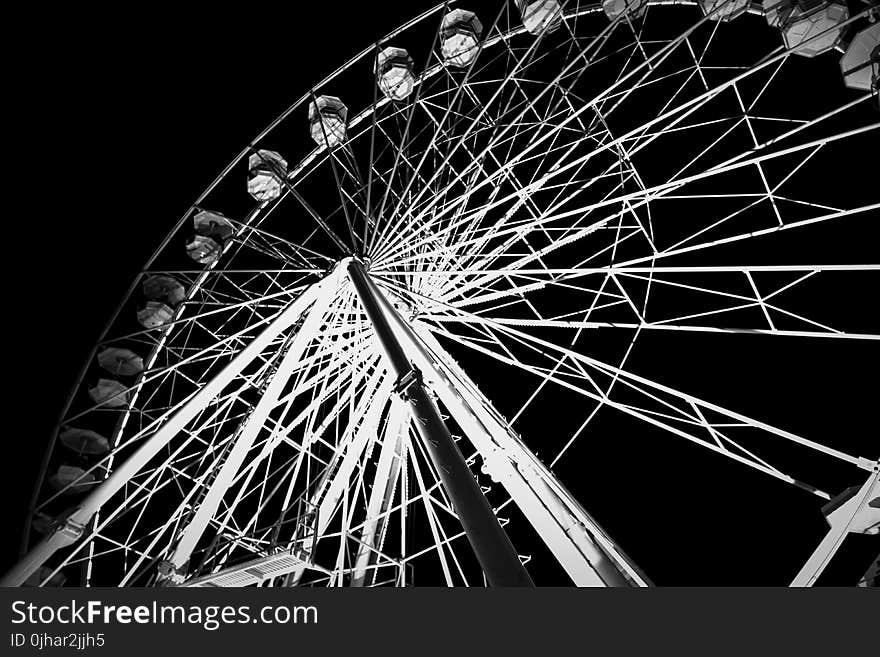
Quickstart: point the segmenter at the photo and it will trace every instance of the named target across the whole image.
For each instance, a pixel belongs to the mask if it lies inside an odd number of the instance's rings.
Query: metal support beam
[[[509,539],[498,521],[443,421],[435,404],[428,394],[418,370],[414,368],[391,327],[386,313],[396,313],[393,309],[380,301],[380,293],[367,275],[362,263],[356,259],[346,259],[348,273],[397,381],[397,392],[407,400],[413,412],[413,421],[420,436],[460,519],[466,535],[491,586],[533,586],[532,582]]]

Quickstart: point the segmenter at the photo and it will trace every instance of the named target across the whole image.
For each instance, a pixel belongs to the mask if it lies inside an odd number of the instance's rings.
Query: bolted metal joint
[[[396,394],[405,400],[409,397],[408,392],[413,385],[423,386],[423,380],[421,372],[413,366],[410,370],[402,374],[397,380],[392,390]]]
[[[76,522],[68,518],[56,527],[56,535],[63,541],[63,545],[70,545],[77,541],[83,534],[85,529],[85,525]]]

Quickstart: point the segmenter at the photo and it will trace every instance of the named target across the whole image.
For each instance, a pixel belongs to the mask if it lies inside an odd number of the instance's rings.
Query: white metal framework
[[[713,3],[661,0],[607,17],[600,3],[473,3],[480,19],[443,20],[456,3],[444,3],[409,22],[344,65],[286,111],[218,177],[157,250],[110,323],[68,404],[45,460],[21,561],[3,580],[7,583],[149,586],[484,584],[483,577],[446,488],[405,400],[407,382],[395,377],[345,266],[361,262],[392,333],[433,398],[460,451],[527,569],[552,572],[579,586],[650,584],[628,555],[640,539],[605,530],[586,510],[598,502],[578,494],[601,441],[629,441],[633,432],[690,442],[700,470],[732,466],[736,476],[769,478],[826,502],[831,531],[802,568],[812,546],[782,574],[796,585],[812,585],[848,532],[876,533],[880,441],[821,435],[737,409],[699,380],[681,384],[670,370],[652,370],[638,354],[667,344],[784,344],[810,359],[859,356],[853,369],[876,367],[880,330],[868,299],[875,298],[880,266],[869,240],[880,218],[875,166],[865,164],[880,145],[874,95],[810,73],[845,47],[808,59],[766,22],[763,7],[734,0]],[[873,8],[869,4],[809,38],[819,40],[866,26]],[[348,80],[379,75],[372,97],[345,97]],[[609,464],[630,487],[637,448]],[[99,376],[122,385],[92,388]],[[843,481],[857,489],[836,498]]]

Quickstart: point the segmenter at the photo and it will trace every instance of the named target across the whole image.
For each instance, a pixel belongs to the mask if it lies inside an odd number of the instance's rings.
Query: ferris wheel
[[[680,386],[632,365],[639,352],[671,335],[792,345],[807,357],[845,345],[867,358],[877,353],[880,327],[869,299],[876,297],[880,263],[864,259],[858,239],[880,220],[876,173],[880,24],[877,3],[839,0],[608,0],[442,3],[398,28],[315,85],[240,153],[187,211],[137,277],[87,362],[45,455],[20,562],[3,578],[6,585],[217,586],[540,585],[550,569],[577,586],[647,586],[630,546],[590,515],[596,501],[578,494],[578,471],[595,443],[628,424],[705,453],[705,462],[773,480],[824,511],[830,529],[805,563],[792,564],[792,585],[813,585],[848,534],[880,532],[880,440],[857,452],[838,435],[811,435],[737,409],[703,391],[703,381]],[[857,290],[863,301],[841,310],[829,289]],[[817,62],[834,60],[836,76],[821,78]],[[877,561],[861,583],[877,578]]]

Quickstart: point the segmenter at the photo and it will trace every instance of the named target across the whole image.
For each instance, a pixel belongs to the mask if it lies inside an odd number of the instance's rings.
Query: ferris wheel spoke
[[[491,149],[487,151],[487,155],[499,170],[503,168],[503,161],[509,159],[515,141],[520,137],[520,133],[532,128],[539,128],[550,123],[559,115],[564,114],[567,110],[559,110],[559,102],[556,106],[548,107],[544,113],[538,112],[535,105],[529,102],[527,93],[523,89],[518,80],[514,79],[516,89],[523,97],[523,102],[531,111],[534,115],[535,123],[521,122],[509,137],[509,147],[502,159]],[[508,171],[504,173],[504,178],[512,183],[515,188],[520,189],[524,187],[515,171]],[[530,206],[533,217],[542,214],[536,205],[527,195],[522,195],[519,200]],[[542,154],[536,168],[536,172],[542,169],[544,163],[555,147],[555,140],[552,140],[548,151]],[[500,119],[492,119],[492,130],[497,133],[501,126]],[[572,108],[565,89],[561,89],[561,96],[568,101],[568,109]],[[467,154],[474,160],[474,154],[468,150]],[[474,103],[480,106],[480,101],[474,97]],[[579,124],[581,129],[586,130],[585,126]],[[472,188],[468,188],[468,193],[472,192]],[[481,166],[481,172],[486,172]]]
[[[332,262],[332,258],[306,246],[310,239],[306,238],[299,244],[283,238],[261,226],[254,223],[247,223],[240,226],[240,238],[242,246],[251,246],[255,240],[257,245],[252,249],[265,253],[268,249],[283,265],[289,265],[291,261],[310,267],[325,271],[328,264]],[[264,223],[269,216],[268,212],[263,218]]]
[[[299,242],[293,242],[268,231],[260,226],[273,214],[278,205],[266,208],[262,204],[247,214],[243,220],[223,217],[234,229],[234,235],[222,248],[222,255],[231,258],[246,250],[264,255],[287,266],[292,261],[307,268],[315,268],[323,271],[331,260],[329,257],[311,249],[307,246],[311,239],[311,235]],[[219,258],[213,263],[208,265],[207,269],[192,272],[201,275],[199,285],[209,286],[207,279],[213,271],[218,271]],[[148,272],[153,263],[152,259],[146,268]],[[200,209],[195,205],[190,212],[195,212]]]
[[[750,151],[751,156],[747,159],[740,157],[733,158],[726,163],[696,174],[663,183],[644,189],[604,199],[586,206],[554,214],[544,213],[535,223],[544,224],[564,219],[583,216],[588,213],[623,201],[634,202],[637,207],[662,197],[690,183],[698,182],[733,171],[805,150],[809,150],[844,139],[851,138],[880,128],[878,123],[821,139],[814,140],[768,153],[761,153],[760,148],[755,151]],[[498,206],[513,199],[513,194],[493,202],[493,206]],[[464,216],[461,221],[473,220],[473,215]],[[540,188],[538,182],[529,184],[534,189]],[[763,147],[772,145],[775,140],[764,143]],[[556,175],[560,168],[544,177]],[[479,212],[484,212],[487,208],[481,208]],[[874,209],[873,205],[867,209]]]
[[[667,395],[680,402],[697,405],[710,412],[720,414],[733,421],[801,445],[861,468],[870,468],[870,463],[867,459],[854,457],[837,450],[711,403],[610,365],[516,329],[497,325],[485,319],[482,326],[498,334],[503,334],[541,353],[548,349],[560,357],[564,356],[573,362],[579,362],[597,373],[616,377],[634,391],[646,391],[651,395],[660,394]],[[593,390],[585,389],[559,377],[549,377],[557,383],[569,388],[579,390],[598,401],[656,424],[657,420],[651,420],[644,414],[609,398],[603,398]],[[457,339],[473,348],[535,374],[537,370],[506,354],[499,354],[494,350],[458,335]],[[451,338],[456,335],[443,330]],[[676,435],[683,435],[680,431],[675,430]],[[547,376],[545,367],[542,371]]]
[[[219,375],[191,396],[188,402],[171,417],[146,440],[84,499],[71,515],[64,520],[64,526],[71,528],[69,532],[57,531],[37,545],[7,576],[7,581],[16,581],[26,577],[59,549],[76,541],[82,536],[85,527],[96,513],[120,490],[189,423],[262,351],[283,331],[296,321],[305,308],[329,288],[338,285],[339,278],[337,273],[305,292],[283,312],[255,339],[228,364]]]
[[[420,175],[417,166],[413,166],[409,156],[409,146],[419,135],[411,136],[411,129],[415,113],[425,91],[426,81],[430,68],[426,68],[420,76],[420,83],[415,86],[415,98],[406,111],[406,118],[400,138],[394,151],[394,158],[392,167],[386,180],[377,214],[377,227],[365,251],[371,253],[376,243],[380,241],[390,228],[390,217],[385,226],[380,228],[378,224],[385,215],[385,209],[389,199],[400,163],[404,161],[410,173],[404,186],[400,191],[395,193],[397,199],[393,206],[398,208],[407,196],[412,179]],[[432,53],[440,34],[439,22],[432,41],[431,51]],[[394,144],[395,140],[388,137],[389,144]]]
[[[337,157],[338,148],[330,149],[330,155],[329,159],[332,171],[340,201],[340,204],[348,231],[353,253],[360,253],[363,249],[358,247],[358,242],[360,235],[355,228],[355,222],[349,209],[350,206],[363,217],[365,222],[367,221],[364,208],[358,206],[357,202],[352,195],[345,188],[342,177],[339,172],[340,163]],[[325,130],[323,120],[318,123],[324,131]],[[344,172],[348,172],[347,167],[341,166]],[[325,131],[323,139],[328,139]],[[359,184],[359,180],[356,179],[354,183]]]
[[[749,106],[749,112],[762,96],[782,66],[788,59],[790,53],[783,48],[769,56],[752,68],[748,68],[733,78],[714,88],[705,87],[705,93],[680,106],[669,111],[663,111],[658,119],[662,120],[673,116],[678,109],[688,109],[685,113],[674,119],[672,123],[666,126],[664,132],[672,128],[678,123],[698,109],[700,105],[716,96],[727,88],[732,88],[739,97],[740,92],[738,86],[741,82],[765,67],[770,63],[778,63],[776,69],[772,72],[767,81]],[[651,139],[647,142],[639,145],[639,150],[663,133],[658,131],[651,135]],[[701,70],[700,61],[694,59],[694,71]],[[744,118],[748,119],[749,114],[744,108],[740,107]],[[678,92],[674,96],[663,110],[667,109]],[[720,22],[716,22],[715,31],[720,26]],[[689,109],[688,105],[696,105]],[[860,98],[856,103],[861,102]],[[714,39],[714,29],[712,35]]]
[[[788,483],[795,485],[826,499],[830,499],[830,495],[814,487],[804,483],[774,467],[766,465],[755,457],[744,455],[726,448],[716,441],[717,426],[710,429],[712,433],[708,436],[699,436],[682,428],[681,424],[704,426],[697,420],[682,422],[682,418],[670,416],[632,404],[625,404],[585,388],[570,377],[564,378],[546,369],[524,364],[523,362],[455,334],[442,332],[440,333],[471,348],[529,373],[546,378],[546,380],[562,387],[584,395],[603,405],[617,410],[714,452]],[[665,421],[668,418],[676,420],[675,424]],[[570,441],[565,447],[570,446]]]
[[[851,456],[843,452],[791,433],[709,402],[640,376],[600,362],[594,359],[581,356],[575,359],[587,364],[592,364],[601,370],[619,377],[656,392],[665,393],[671,395],[675,398],[725,416],[732,421],[743,424],[807,447],[861,468],[869,468],[871,464],[865,459]],[[517,331],[520,337],[527,335]],[[531,338],[532,341],[542,342],[535,338]]]
[[[621,229],[636,228],[643,234],[653,250],[655,250],[652,240],[638,219],[635,209],[631,204],[625,203],[617,214],[599,221],[590,221],[589,210],[585,211],[584,215],[572,222],[569,226],[561,227],[541,222],[539,231],[548,238],[548,244],[541,250],[541,254],[548,254],[601,229],[612,229],[618,234],[611,248],[616,249],[621,240],[625,239],[630,235],[620,238]],[[513,233],[504,246],[516,244],[517,240],[537,233],[533,226],[528,226],[524,231],[522,225],[514,227],[508,223],[508,228],[495,230],[492,237],[498,237],[513,229]],[[554,205],[549,207],[540,214],[540,219],[551,215],[554,209],[571,202],[578,194],[583,192],[585,188],[577,190],[560,199],[561,191],[554,201]],[[621,171],[621,178],[614,187],[605,193],[604,199],[611,198],[618,189],[622,189],[628,180],[634,177],[634,171],[624,175]],[[508,255],[502,246],[490,252],[491,258],[483,259],[483,267],[491,266],[501,258]],[[635,220],[635,227],[624,226],[623,219],[631,215]],[[532,262],[534,258],[526,257],[516,261],[520,266]],[[590,187],[598,179],[594,179],[585,186]],[[593,255],[593,257],[602,254],[603,249]],[[611,222],[616,219],[616,226]],[[612,171],[611,176],[617,177]]]
[[[637,72],[651,63],[656,56],[662,62],[686,36],[696,28],[692,27],[680,36],[677,41],[672,42],[660,50],[651,58],[626,75],[620,78],[601,94],[559,123],[555,125],[542,136],[534,140],[509,161],[504,167],[511,168],[523,157],[538,148],[557,131],[562,129],[572,121],[576,119],[586,110],[590,110],[608,93]],[[550,87],[555,86],[559,81],[574,65],[578,60],[565,65],[563,70],[552,82]],[[424,213],[434,210],[431,202],[420,211]],[[662,115],[652,121],[648,125],[661,121]],[[507,127],[498,133],[501,135],[511,128]],[[547,91],[545,90],[538,95],[538,99]],[[477,160],[486,153],[482,152],[477,157]],[[486,184],[495,182],[489,179]],[[524,117],[518,116],[519,121]],[[510,122],[515,125],[516,121]],[[491,144],[486,149],[490,148]]]
[[[253,155],[258,155],[264,166],[274,173],[275,179],[281,184],[282,188],[277,200],[267,211],[263,219],[265,220],[273,211],[280,207],[285,200],[290,197],[294,199],[302,209],[304,209],[314,222],[316,227],[301,243],[293,246],[301,252],[317,233],[319,229],[328,237],[343,254],[348,254],[349,250],[345,243],[329,225],[329,221],[314,209],[297,189],[291,181],[291,174],[279,169],[276,163],[265,158],[261,153],[251,146],[250,151]],[[317,251],[309,250],[327,262],[334,262],[336,258]],[[276,241],[278,236],[272,236]],[[307,258],[306,263],[311,264]]]
[[[434,546],[419,553],[411,554],[406,561],[411,561],[415,558],[431,551],[435,552],[441,564],[446,584],[451,587],[455,585],[446,555],[445,548],[449,539],[444,540],[440,534],[439,523],[424,482],[420,468],[416,465],[416,461],[412,443],[409,443],[408,448],[413,471],[424,507],[430,529],[434,542]]]
[[[377,129],[387,141],[390,147],[394,147],[395,165],[400,169],[401,173],[398,177],[394,168],[386,171],[378,171],[375,159],[370,169],[377,183],[381,183],[385,195],[393,202],[398,203],[403,202],[403,189],[396,189],[394,183],[396,179],[402,178],[407,180],[411,177],[420,177],[422,174],[416,170],[407,144],[395,145],[398,140],[387,132],[384,125],[380,123]],[[383,209],[379,208],[375,219],[376,231],[383,221],[391,221],[383,216]],[[414,106],[414,109],[423,105],[420,103]],[[425,184],[423,177],[419,183]],[[402,134],[401,140],[407,135]]]
[[[786,222],[781,226],[777,225],[766,228],[740,233],[691,245],[673,249],[666,249],[651,257],[637,258],[620,263],[621,265],[640,264],[648,260],[657,260],[687,253],[691,253],[719,246],[751,239],[780,232],[814,225],[825,222],[848,217],[854,217],[880,209],[880,203],[875,203],[818,215],[807,219]]]
[[[457,242],[454,247],[444,247],[448,249],[459,248],[466,246],[474,247],[506,234],[510,236],[506,242],[496,247],[490,252],[490,256],[497,256],[503,254],[507,248],[516,243],[521,237],[537,230],[546,234],[548,230],[562,230],[565,241],[561,238],[553,239],[550,248],[557,248],[579,238],[585,234],[578,224],[561,229],[551,229],[547,227],[554,219],[552,212],[554,208],[548,208],[532,219],[526,219],[515,222],[506,221],[522,203],[521,199],[504,216],[502,220],[487,228],[482,229],[478,238],[474,230],[472,238],[466,242]],[[473,214],[484,212],[499,204],[493,197],[489,204],[469,214],[470,218],[466,221],[463,217],[444,227],[435,229],[430,237],[426,238],[423,243],[440,242],[448,232],[455,230],[457,224],[475,223]],[[602,204],[593,203],[591,207],[587,207],[566,213],[566,217],[580,214],[585,218],[595,207],[603,207]],[[557,198],[555,207],[560,207],[582,192],[583,188],[576,190],[563,199]],[[607,191],[604,199],[606,204],[616,204],[614,200],[607,202],[612,197],[617,188]],[[399,257],[393,261],[397,265],[406,263],[408,259]],[[619,174],[606,172],[605,176],[616,178]],[[593,177],[589,185],[602,177]],[[384,260],[379,260],[379,269],[383,266]],[[632,212],[633,208],[629,207],[626,212]],[[591,224],[597,227],[602,224]],[[511,194],[507,200],[513,199]],[[623,216],[623,211],[617,216]],[[473,249],[478,253],[479,249]]]
[[[456,213],[454,217],[450,218],[449,225],[440,232],[447,233],[463,228],[467,230],[472,226],[478,223],[473,221],[464,221],[462,211],[464,208],[461,203],[455,203]],[[500,187],[495,185],[490,196],[491,202],[472,210],[468,215],[472,217],[492,208],[498,205],[496,201]],[[519,199],[514,206],[511,212],[524,203],[527,197],[523,197],[519,192],[515,192],[514,194],[508,197],[512,199],[514,195],[519,195]],[[395,252],[386,249],[381,256],[376,255],[376,260],[380,262],[384,260],[388,259],[387,254]],[[469,196],[474,190],[475,178],[468,183],[467,191]],[[574,148],[564,143],[556,146],[554,141],[554,149]],[[550,151],[539,155],[535,159],[541,161],[548,156]],[[419,232],[423,232],[424,229],[412,232],[412,237],[415,238]],[[433,221],[436,222],[443,217],[438,216],[434,216]],[[416,243],[424,242],[424,238],[420,238]],[[509,147],[513,148],[514,142],[512,139]],[[433,227],[432,233],[438,232],[436,227]],[[398,237],[398,244],[403,240]],[[534,173],[531,179],[534,180]]]
[[[370,138],[367,173],[366,188],[365,210],[366,218],[363,228],[362,243],[366,253],[369,240],[369,229],[372,223],[372,194],[373,186],[375,154],[375,141],[377,125],[378,111],[378,85],[374,85],[373,90],[373,97],[372,108],[369,132]],[[380,42],[376,42],[375,57],[378,58],[380,51]]]
[[[264,317],[256,316],[256,321],[245,328],[230,335],[220,336],[199,321],[204,315],[188,317],[185,321],[181,320],[182,326],[190,329],[197,324],[203,333],[210,336],[211,345],[187,355],[176,352],[176,339],[191,337],[191,332],[172,334],[157,344],[163,348],[165,363],[158,366],[154,363],[144,373],[134,385],[118,393],[120,397],[124,395],[131,399],[125,413],[135,412],[134,405],[136,398],[142,404],[148,404],[150,400],[141,396],[141,390],[154,386],[154,394],[163,382],[175,382],[178,376],[195,388],[199,384],[188,374],[186,368],[190,369],[193,376],[200,372],[191,368],[201,366],[208,372],[223,358],[233,356],[238,345],[242,346],[254,335],[256,330],[272,321],[278,314],[272,316]],[[66,417],[65,422],[74,422],[86,414],[100,408],[96,406]],[[227,325],[237,312],[246,306],[237,304],[234,308],[229,309],[232,314],[226,319]],[[283,295],[289,297],[295,294],[295,290],[286,290]],[[171,354],[177,354],[174,359],[166,357]],[[263,360],[262,355],[257,355],[257,360]],[[141,412],[146,407],[142,405]]]
[[[800,132],[830,119],[864,101],[867,98],[863,97],[811,119],[796,122],[795,127],[780,133],[759,143],[754,139],[752,148],[744,150],[739,154],[706,169],[703,173],[708,174],[723,170],[749,157],[749,163],[758,166],[766,160],[812,148],[819,148],[837,140],[854,136],[864,131],[878,128],[878,124],[864,126],[853,131],[831,135],[826,138],[795,145],[779,151],[766,152],[771,147],[796,135]],[[665,134],[665,129],[653,133],[650,139],[634,145],[630,152],[637,153]],[[672,176],[667,182],[671,183],[677,181],[688,182],[694,179],[694,175],[681,178],[680,173],[691,164],[689,162],[682,170]],[[733,129],[729,129],[711,145],[700,153],[694,160],[699,159]],[[696,106],[674,120],[672,125],[676,125],[700,107]],[[745,112],[736,121],[749,125],[749,120],[763,117],[751,117]],[[736,79],[728,86],[736,92],[739,99],[737,83],[742,80]],[[789,178],[796,170],[788,173]],[[806,157],[812,157],[812,153]]]
[[[239,484],[234,480],[229,483],[233,487],[238,486],[238,492],[219,523],[219,527],[224,528],[235,521],[235,513],[238,506],[248,495],[247,489],[255,474],[257,466],[273,453],[274,446],[272,442],[274,435],[270,433],[261,451],[249,464],[246,470],[240,473],[237,478],[243,478],[243,483]],[[384,377],[384,371],[375,368],[373,375],[365,383],[361,404],[370,403],[376,393],[380,382]],[[246,532],[252,528],[264,507],[266,502],[259,505],[254,515],[239,529],[239,533]],[[355,377],[350,382],[350,389],[348,399],[352,399],[358,384],[359,377]],[[339,449],[345,449],[348,439],[344,434],[340,439],[340,444],[335,447]],[[335,490],[332,483],[328,493],[332,498],[336,496]],[[351,446],[348,448],[357,451],[357,447]]]
[[[323,404],[331,402],[334,396],[339,398],[335,406],[329,412],[329,417],[336,418],[357,394],[363,378],[375,363],[375,357],[356,364],[347,374],[342,372],[331,380],[325,377],[321,380],[322,388],[307,408],[288,421],[283,419],[287,417],[297,394],[289,394],[287,401],[278,400],[279,405],[284,403],[284,409],[276,422],[267,417],[265,426],[270,432],[261,440],[260,452],[233,479],[230,485],[237,485],[242,478],[251,479],[255,470],[262,462],[271,458],[275,449],[282,441],[296,448],[299,453],[305,446],[285,439],[287,435],[310,417],[314,417],[315,410]],[[322,431],[313,431],[310,442],[323,442],[332,449],[337,446],[325,442],[321,437]],[[299,387],[296,393],[301,394],[307,391]],[[370,391],[369,383],[364,390]]]
[[[212,366],[220,361],[217,356],[199,357],[204,354],[209,354],[215,348],[208,348],[186,358],[182,361],[150,373],[149,377],[145,376],[131,389],[136,393],[140,393],[147,384],[158,385],[170,380],[183,365],[196,363],[203,359]],[[192,392],[175,405],[157,407],[162,411],[162,417],[150,422],[150,427],[155,427],[157,422],[168,417],[170,411],[188,402],[198,391],[201,386],[187,376],[187,380],[194,385]],[[89,409],[75,414],[70,414],[65,417],[64,423],[73,423],[86,415],[94,409]],[[123,409],[123,413],[128,414],[135,412],[145,413],[145,408],[133,409],[134,395],[132,395],[132,401],[128,408]],[[254,355],[254,361],[262,363],[262,367],[268,366],[270,360],[260,355]],[[247,382],[253,380],[256,376],[244,377]],[[148,404],[151,397],[141,398]],[[156,412],[157,408],[150,407],[151,411]],[[245,331],[250,333],[250,328]],[[233,351],[228,355],[234,355]]]
[[[346,427],[340,439],[340,449],[336,451],[331,467],[327,468],[310,500],[310,505],[316,509],[314,529],[317,543],[326,535],[331,521],[338,511],[340,502],[348,489],[353,474],[370,442],[375,440],[379,417],[393,383],[384,368],[377,369],[373,377],[373,394],[364,396],[359,403],[359,410],[354,415],[357,419]],[[343,537],[347,538],[347,531],[343,531]]]
[[[529,207],[533,217],[537,214],[540,214],[540,211],[524,194],[523,199]],[[511,173],[508,177],[513,184],[522,187],[515,174]],[[498,166],[502,163],[492,154],[491,160]],[[432,119],[438,127],[438,130],[443,130],[432,115]],[[466,146],[465,151],[470,157],[472,154]],[[450,239],[454,240],[462,236],[453,235]],[[481,165],[479,171],[485,171]],[[443,264],[441,260],[440,267]],[[473,180],[477,178],[475,176]]]
[[[493,317],[492,321],[504,326],[579,329],[592,329],[613,328],[631,330],[650,330],[696,332],[744,335],[765,335],[785,337],[801,337],[864,340],[880,340],[880,333],[860,333],[833,331],[818,331],[745,328],[674,324],[609,322],[565,320],[538,320],[516,319]],[[441,324],[452,323],[471,323],[465,318],[458,318],[446,315],[427,315],[423,319]]]
[[[264,295],[234,304],[229,305],[185,317],[181,316],[162,325],[160,329],[147,329],[122,335],[106,341],[107,344],[128,340],[142,336],[154,335],[157,333],[170,331],[177,327],[185,326],[195,321],[203,320],[207,318],[219,316],[225,313],[231,313],[241,308],[252,308],[271,301],[288,302],[296,295],[296,290],[287,289],[282,291]]]
[[[304,247],[294,245],[270,235],[254,226],[247,226],[246,229],[248,233],[247,238],[241,241],[241,247],[237,251],[248,250],[267,256],[275,261],[284,264],[292,260],[307,266],[312,263],[308,256],[314,254],[326,261],[326,257]]]
[[[407,447],[410,425],[409,409],[406,403],[395,395],[391,400],[379,457],[367,506],[365,520],[361,531],[358,549],[352,573],[352,587],[363,586],[367,577],[367,570],[380,554],[388,524],[396,488],[399,484],[400,473],[403,463],[403,452]],[[375,570],[371,574],[375,580]]]
[[[176,479],[172,477],[160,478],[164,472],[184,473],[173,466],[183,458],[192,458],[180,456],[191,441],[200,441],[200,432],[192,432],[187,440],[160,464],[149,469],[143,470],[141,476],[142,482],[132,479],[123,487],[124,497],[114,508],[99,518],[97,514],[92,527],[80,542],[63,561],[62,565],[76,561],[83,550],[87,548],[92,552],[95,540],[103,540],[108,527],[123,520],[125,516],[130,515],[139,508],[143,509],[155,492],[176,484]],[[155,531],[155,538],[145,550],[146,554],[156,545],[166,531],[174,524],[180,513],[185,511],[193,495],[198,492],[198,485],[183,500],[177,510],[162,527]],[[124,544],[127,548],[137,540],[132,538],[136,532],[138,523],[143,514],[141,509],[132,525]],[[224,408],[234,400],[232,396],[225,404],[216,410],[213,417],[219,415]],[[208,447],[210,451],[215,451],[220,446]],[[205,450],[203,457],[209,452]]]
[[[528,265],[540,260],[540,256],[546,256],[562,248],[594,233],[608,224],[609,219],[603,219],[579,228],[565,230],[567,236],[554,239],[536,252],[516,258],[510,266],[514,271],[519,267]],[[453,286],[451,280],[447,282],[446,288],[447,292],[441,296],[444,301],[453,301],[459,299],[472,290],[479,287],[484,287],[491,284],[500,278],[496,275],[487,275],[473,278],[469,281],[461,281],[457,286]],[[499,251],[487,260],[486,265],[492,266],[498,259],[506,254]],[[598,256],[614,246],[610,245],[600,249],[592,257]],[[633,231],[622,238],[634,235],[638,231]],[[619,243],[620,239],[616,239],[614,244]],[[473,301],[465,297],[468,302]]]
[[[449,120],[455,116],[455,109],[458,105],[463,91],[466,87],[471,77],[478,69],[477,65],[480,61],[479,55],[483,48],[481,44],[478,48],[478,55],[467,67],[461,79],[440,120],[440,127],[445,126]],[[434,173],[409,202],[416,205],[420,200],[421,194],[433,187],[434,178],[443,172],[455,148],[449,149],[443,160],[434,166]],[[439,131],[434,131],[429,143],[415,167],[416,172],[421,171],[425,164],[429,155],[433,153],[438,139],[440,135]],[[508,9],[503,5],[489,27],[490,34],[494,30],[499,30],[498,22]],[[406,199],[409,195],[410,189],[415,178],[410,178],[401,196]],[[401,204],[399,201],[390,215],[396,217],[401,216]],[[438,65],[442,70],[446,68],[446,63],[441,61]],[[502,83],[495,95],[500,95],[504,84]],[[473,125],[480,120],[481,114],[475,117]],[[380,237],[384,238],[388,232],[387,228]],[[436,58],[436,54],[432,48],[431,56]],[[467,136],[466,132],[461,138],[462,143]],[[439,37],[439,27],[435,40]],[[505,82],[511,77],[507,76]],[[377,239],[377,244],[382,242]],[[414,108],[418,102],[417,98]]]
[[[697,181],[761,161],[781,156],[793,152],[814,147],[818,144],[814,142],[789,148],[782,152],[757,156],[749,160],[741,160],[722,169],[714,169],[678,182],[665,184],[639,192],[629,193],[617,198],[601,201],[588,208],[581,208],[542,219],[546,222],[555,221],[562,217],[582,216],[585,212],[594,211],[600,207],[610,205],[621,200],[637,201],[633,206],[637,207],[664,196],[666,192],[675,189],[680,184]],[[781,226],[777,224],[769,228],[760,229],[687,247],[665,249],[654,255],[629,261],[624,264],[633,264],[651,259],[675,255],[717,245],[768,234],[778,231],[807,225],[845,216],[851,216],[877,209],[878,203],[842,210],[797,221],[788,221]],[[853,136],[878,128],[880,123],[835,137],[830,140]]]
[[[300,449],[298,455],[289,459],[279,467],[278,471],[284,471],[268,496],[264,497],[257,511],[246,524],[236,531],[240,534],[250,532],[257,535],[261,534],[254,527],[264,507],[287,486],[288,493],[283,503],[283,508],[287,508],[290,503],[289,493],[303,466],[304,458],[313,459],[329,474],[334,464],[324,463],[309,450]],[[304,440],[304,445],[313,445],[321,441],[320,434],[330,428],[338,414],[349,403],[347,397],[338,400],[336,409],[316,427],[312,426]],[[209,567],[214,570],[222,567],[231,554],[231,550],[223,552],[216,545],[212,545],[210,550],[203,559],[201,571]],[[361,404],[369,404],[376,390],[376,385],[383,375],[381,371],[376,369],[364,386]],[[236,516],[232,515],[234,507],[248,494],[243,486],[234,506],[229,510],[219,526],[236,525]],[[352,441],[351,427],[338,435],[339,444],[328,446],[333,450],[344,450]],[[301,577],[307,566],[304,564],[294,569],[292,576],[297,579]],[[303,527],[301,518],[297,523],[292,539],[295,543]],[[351,460],[350,455],[343,463],[343,470],[348,471],[346,464]],[[261,489],[263,483],[258,483],[252,490]],[[325,474],[322,486],[326,486],[328,478]],[[313,564],[307,567],[321,569],[318,565]],[[304,531],[312,532],[317,530],[313,527]],[[267,535],[271,528],[267,528],[262,534]],[[332,494],[335,484],[331,484],[330,489]],[[333,511],[325,506],[324,511]],[[352,393],[356,384],[352,383]]]
[[[726,89],[759,69],[755,68],[741,74],[709,91],[668,111],[591,152],[553,170],[531,185],[531,189],[539,189],[548,179],[566,172],[571,168],[594,157],[597,152],[616,146],[623,140],[631,138],[634,134],[682,111],[675,122],[679,122],[701,107],[701,104],[709,101]],[[770,154],[755,156],[748,160],[748,164],[759,164],[766,159],[774,158],[806,148],[824,144],[845,137],[850,137],[878,126],[874,125],[804,145],[799,145]],[[757,151],[772,145],[784,136],[789,136],[864,101],[868,97],[863,97],[795,128],[782,136],[766,141]],[[692,182],[723,171],[733,170],[742,159],[742,155],[702,173],[682,179],[681,183]],[[537,139],[506,163],[506,168],[511,168],[523,157],[547,138],[547,134]],[[492,203],[495,207],[511,200],[514,195],[508,195]],[[646,190],[645,194],[654,194],[667,188],[662,185]],[[565,123],[578,116],[589,104],[562,121]],[[650,141],[635,146],[629,151],[631,155],[647,145]],[[560,128],[558,124],[547,133],[551,134]],[[635,194],[618,200],[627,200],[640,194]],[[437,213],[442,214],[449,210],[442,210]],[[768,66],[767,61],[760,66]],[[665,185],[674,185],[672,181]],[[568,214],[577,214],[577,210]],[[485,183],[479,183],[478,188]],[[474,218],[469,214],[468,219]]]
[[[506,241],[492,249],[488,254],[481,256],[483,266],[488,266],[493,260],[505,254],[505,251],[539,226],[539,230],[546,235],[551,230],[563,230],[562,236],[556,236],[541,253],[546,253],[571,242],[585,235],[584,229],[579,227],[577,222],[572,226],[560,229],[555,229],[548,226],[545,218],[549,211],[545,211],[538,217],[530,220],[526,219],[515,223],[507,222],[507,228],[501,228],[501,221],[483,230],[477,238],[475,230],[470,240],[457,242],[454,247],[434,247],[448,250],[459,249],[469,246],[478,253],[481,251],[477,247],[501,236],[509,235]],[[437,241],[449,228],[437,229],[432,240]],[[602,222],[592,223],[587,229],[588,233],[602,225]],[[406,257],[396,261],[395,264],[403,264],[407,262]],[[534,257],[526,257],[525,261],[532,261]],[[511,215],[508,211],[504,219]],[[564,200],[570,200],[571,196]]]

